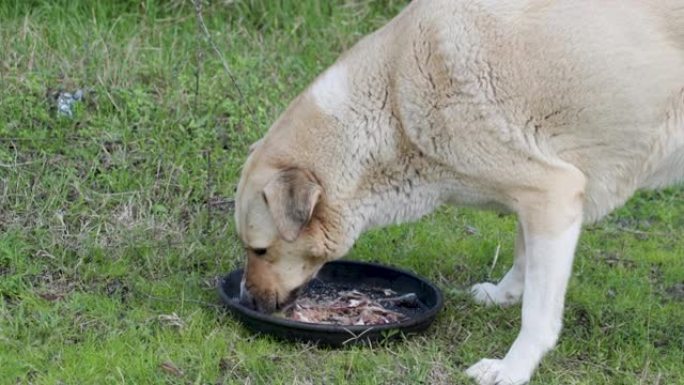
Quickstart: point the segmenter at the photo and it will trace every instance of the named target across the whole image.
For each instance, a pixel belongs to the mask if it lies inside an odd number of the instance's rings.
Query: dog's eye
[[[262,255],[266,254],[267,250],[266,248],[256,248],[258,249],[253,249],[253,252],[257,255]]]

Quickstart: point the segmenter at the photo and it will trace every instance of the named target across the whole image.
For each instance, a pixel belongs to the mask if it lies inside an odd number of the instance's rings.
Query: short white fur
[[[345,105],[349,94],[348,75],[344,64],[338,63],[327,70],[315,80],[311,87],[310,91],[317,105],[328,114],[333,115],[338,115]]]

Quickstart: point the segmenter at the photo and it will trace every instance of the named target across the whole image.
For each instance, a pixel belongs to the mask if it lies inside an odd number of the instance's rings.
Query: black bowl
[[[409,312],[403,312],[407,318],[399,322],[380,325],[360,325],[346,326],[306,323],[261,313],[241,305],[238,300],[243,269],[237,269],[224,278],[219,286],[219,293],[226,306],[243,324],[254,332],[268,334],[281,339],[308,342],[335,347],[351,344],[364,343],[411,335],[427,329],[443,306],[443,298],[439,289],[428,281],[409,272],[402,270],[377,264],[351,261],[336,261],[325,264],[309,287],[323,283],[348,290],[353,289],[390,289],[398,295],[415,293],[419,301],[419,305]]]

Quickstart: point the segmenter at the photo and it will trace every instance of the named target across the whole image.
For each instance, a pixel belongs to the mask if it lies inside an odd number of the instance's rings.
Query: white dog
[[[238,233],[249,251],[241,299],[266,313],[286,304],[325,262],[342,257],[365,229],[418,219],[444,203],[479,206],[517,213],[519,221],[514,265],[499,284],[481,283],[471,289],[476,302],[509,306],[522,300],[522,329],[503,359],[483,359],[466,371],[480,384],[526,384],[545,353],[555,345],[561,328],[565,292],[582,223],[596,221],[624,203],[639,188],[659,188],[684,180],[684,0],[416,0],[384,27],[361,40],[299,95],[254,148],[244,167],[237,194],[236,217]]]

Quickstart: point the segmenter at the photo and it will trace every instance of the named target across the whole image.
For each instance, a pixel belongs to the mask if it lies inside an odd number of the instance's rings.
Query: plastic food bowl
[[[429,327],[443,306],[443,298],[441,292],[435,285],[420,277],[404,270],[372,263],[349,261],[334,261],[326,264],[305,290],[321,284],[338,288],[342,290],[378,290],[389,289],[397,295],[415,293],[418,298],[418,305],[407,311],[401,311],[407,317],[400,322],[377,325],[331,325],[300,322],[281,317],[258,312],[240,304],[238,299],[243,270],[239,269],[232,272],[225,277],[219,286],[219,293],[228,310],[249,329],[258,333],[268,334],[280,339],[307,342],[334,347],[339,347],[344,345],[382,341],[402,336],[409,336],[425,330]]]

